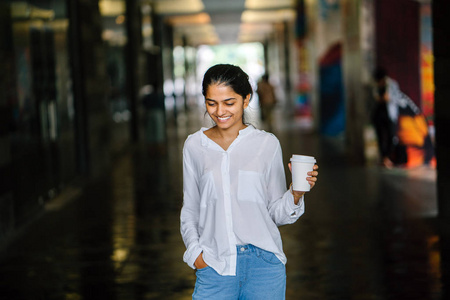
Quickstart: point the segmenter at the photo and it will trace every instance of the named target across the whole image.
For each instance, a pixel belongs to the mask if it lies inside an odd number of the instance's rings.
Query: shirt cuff
[[[287,208],[289,212],[289,215],[293,218],[297,218],[301,216],[303,214],[304,210],[304,199],[305,195],[302,196],[299,200],[298,204],[295,204],[294,201],[294,197],[291,192],[289,189],[286,193],[288,193],[288,198],[287,196],[288,202]]]
[[[186,250],[186,251],[183,258],[184,262],[188,264],[192,269],[196,269],[196,267],[194,265],[195,262],[198,257],[202,251],[202,250],[200,247],[196,246],[191,249]]]

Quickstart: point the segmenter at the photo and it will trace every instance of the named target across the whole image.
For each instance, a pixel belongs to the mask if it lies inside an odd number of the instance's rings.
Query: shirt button
[[[244,246],[243,248],[242,246],[240,249],[241,252],[244,252],[245,250]]]

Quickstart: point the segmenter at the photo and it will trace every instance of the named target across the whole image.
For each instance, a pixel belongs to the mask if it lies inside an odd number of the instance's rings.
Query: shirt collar
[[[239,131],[239,134],[237,138],[235,139],[240,139],[245,136],[250,134],[251,133],[256,130],[254,126],[252,125],[248,125],[247,127]],[[208,130],[210,128],[202,127],[200,131],[201,131],[201,145],[204,147],[208,147],[208,145],[212,142],[204,133],[204,131]]]

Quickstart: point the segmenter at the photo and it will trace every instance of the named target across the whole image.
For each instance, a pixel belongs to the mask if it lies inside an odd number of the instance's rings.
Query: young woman
[[[187,138],[183,151],[183,172],[184,199],[181,214],[181,234],[187,249],[183,258],[190,267],[196,270],[197,279],[192,299],[285,299],[286,278],[285,269],[286,257],[282,249],[282,243],[278,226],[295,222],[304,212],[303,192],[287,189],[280,145],[276,137],[269,133],[258,130],[244,122],[244,111],[248,106],[253,93],[247,74],[238,67],[231,65],[214,65],[204,75],[202,92],[205,98],[207,112],[216,125],[211,128],[203,128]],[[316,164],[313,171],[308,173],[311,187],[315,185],[318,173]]]

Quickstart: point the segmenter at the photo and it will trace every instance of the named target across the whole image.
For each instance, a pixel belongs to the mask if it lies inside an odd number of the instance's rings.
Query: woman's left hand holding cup
[[[306,179],[310,185],[310,189],[312,189],[315,185],[317,181],[318,171],[319,167],[316,163],[313,167],[313,171],[311,171],[307,173],[309,177],[306,178]],[[305,193],[304,191],[297,191],[293,190],[292,185],[291,183],[290,190],[294,197],[294,204],[295,202],[296,206],[301,198]],[[290,162],[289,164],[289,168],[292,173],[292,167]]]

